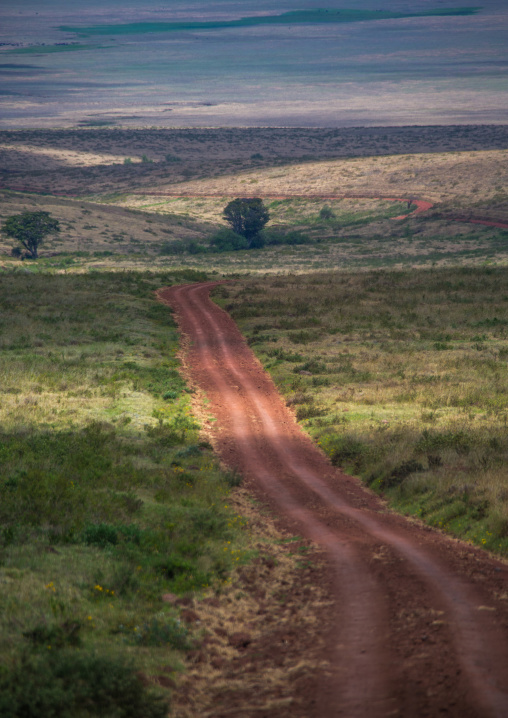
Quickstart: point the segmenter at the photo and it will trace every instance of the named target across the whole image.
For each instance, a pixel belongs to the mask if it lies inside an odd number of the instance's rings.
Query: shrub
[[[218,231],[210,240],[210,246],[214,252],[227,252],[249,249],[249,242],[245,237],[227,228],[225,228]]]
[[[321,209],[319,213],[319,215],[320,219],[327,220],[331,219],[335,217],[335,213],[333,211],[328,205],[324,205]]]
[[[4,718],[74,718],[78,716],[84,718],[166,718],[169,708],[167,701],[160,696],[148,691],[131,667],[121,659],[68,649],[55,650],[46,646],[46,650],[32,655],[24,655],[13,665],[4,665],[0,671],[0,715]]]
[[[227,483],[230,488],[234,488],[238,487],[242,484],[243,478],[242,474],[238,470],[234,469],[226,473],[225,478]]]
[[[51,626],[44,624],[38,624],[32,629],[24,632],[23,635],[33,646],[40,646],[44,647],[51,646],[52,649],[59,648],[66,646],[77,646],[81,645],[81,640],[80,633],[82,626],[81,622],[76,620],[67,620],[65,622]]]
[[[162,256],[169,256],[175,254],[183,254],[186,250],[186,244],[180,240],[168,242],[163,242],[159,249],[159,254]]]
[[[267,353],[268,356],[281,360],[289,362],[299,362],[303,361],[303,357],[300,353],[286,351],[280,347],[276,349],[270,350]]]
[[[85,528],[82,535],[83,542],[87,545],[95,545],[103,548],[109,545],[116,545],[118,542],[118,533],[115,527],[107,524],[102,523],[95,525],[90,525]]]
[[[393,468],[389,474],[380,481],[380,488],[390,488],[401,484],[410,474],[422,471],[424,470],[423,464],[413,459],[405,461]]]
[[[299,406],[296,411],[296,414],[298,421],[311,418],[321,416],[326,412],[312,402],[308,404],[303,404]]]
[[[161,646],[168,645],[177,650],[189,650],[192,646],[189,629],[177,618],[162,620],[153,617],[151,620],[138,627],[134,634],[134,642],[143,646]]]
[[[294,373],[297,373],[301,371],[305,371],[310,372],[314,374],[323,373],[327,371],[327,367],[325,363],[320,362],[316,359],[312,359],[300,365],[295,367],[293,370]]]
[[[297,245],[312,244],[313,240],[310,236],[300,231],[294,230],[285,233],[275,229],[267,229],[262,232],[261,235],[264,239],[267,246],[287,245]]]
[[[422,433],[415,447],[416,451],[426,452],[438,449],[453,449],[459,454],[467,454],[471,447],[472,442],[472,437],[462,430],[455,431],[451,430],[433,431],[426,428]]]
[[[332,464],[336,466],[341,466],[345,464],[352,464],[356,470],[360,470],[367,460],[370,452],[368,445],[354,435],[348,434],[336,435],[331,439],[328,445],[328,450]]]

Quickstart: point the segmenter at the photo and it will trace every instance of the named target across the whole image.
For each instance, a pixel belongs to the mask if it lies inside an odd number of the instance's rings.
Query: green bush
[[[328,452],[333,465],[337,466],[352,465],[358,472],[366,464],[370,451],[369,446],[352,434],[342,434],[332,437],[328,443]]]
[[[207,253],[209,251],[209,247],[201,244],[195,240],[176,240],[171,242],[164,242],[159,249],[159,255],[164,256],[179,255],[184,253],[195,254]]]
[[[128,718],[166,718],[169,708],[166,700],[146,689],[141,680],[129,665],[120,659],[67,649],[56,650],[48,644],[44,650],[32,655],[25,655],[13,665],[3,666],[0,670],[0,715],[4,718]]]
[[[101,548],[111,545],[116,545],[118,542],[118,533],[116,527],[102,523],[100,524],[87,526],[83,532],[82,537],[83,542],[87,545],[95,545]]]
[[[331,219],[335,217],[335,213],[333,211],[328,205],[324,205],[321,209],[319,213],[319,215],[320,219],[327,220]]]
[[[314,240],[308,235],[300,231],[295,230],[287,232],[281,232],[280,230],[268,228],[270,229],[264,229],[261,235],[264,239],[266,246],[289,245],[302,245],[314,243]]]
[[[226,252],[242,250],[249,248],[249,242],[245,237],[227,228],[223,228],[216,233],[210,240],[210,246],[214,252]]]
[[[425,428],[415,446],[416,452],[425,452],[440,449],[453,449],[459,454],[467,454],[473,443],[473,437],[467,433],[461,430],[456,431],[450,430],[444,430],[438,431]]]
[[[297,419],[300,421],[306,419],[322,416],[326,412],[317,405],[312,402],[308,404],[303,404],[298,407],[296,411]]]
[[[289,362],[299,362],[303,361],[303,357],[300,353],[286,351],[282,348],[278,348],[276,349],[268,350],[267,355],[276,359]]]
[[[393,468],[388,475],[381,479],[380,484],[380,488],[391,488],[399,485],[408,477],[413,473],[424,471],[424,466],[419,462],[413,459],[411,459],[401,463]]]
[[[135,644],[146,646],[163,646],[168,645],[177,650],[187,650],[191,649],[193,645],[189,630],[186,625],[176,618],[162,620],[155,617],[136,628],[138,629],[133,632]]]
[[[51,645],[51,649],[61,648],[65,646],[77,646],[81,645],[81,638],[80,633],[82,626],[82,622],[75,620],[68,620],[62,623],[50,626],[43,624],[37,624],[34,628],[24,632],[23,635],[33,646],[42,646],[44,649]]]
[[[321,362],[316,359],[313,359],[306,362],[301,365],[295,367],[293,370],[294,373],[297,373],[301,371],[307,371],[313,373],[313,374],[324,373],[327,371],[327,367],[325,363]]]

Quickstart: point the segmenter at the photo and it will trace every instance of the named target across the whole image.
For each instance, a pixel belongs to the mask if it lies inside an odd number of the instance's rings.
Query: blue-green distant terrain
[[[412,17],[441,16],[459,16],[475,14],[480,8],[474,7],[434,9],[414,13],[394,12],[384,10],[336,9],[327,9],[292,11],[276,15],[268,15],[245,17],[235,20],[222,20],[175,22],[143,22],[123,24],[112,24],[83,27],[60,26],[59,30],[79,33],[83,35],[114,35],[191,30],[207,30],[281,24],[289,25],[296,24],[313,24],[346,23],[364,21],[374,21]]]
[[[7,0],[0,4],[0,112],[0,128],[63,127],[96,124],[116,126],[172,127],[225,126],[339,127],[384,125],[471,124],[508,123],[508,3],[504,0],[473,0],[469,7],[466,0],[182,0],[23,0],[22,4]]]

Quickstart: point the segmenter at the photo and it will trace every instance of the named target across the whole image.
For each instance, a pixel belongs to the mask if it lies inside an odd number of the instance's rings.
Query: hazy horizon
[[[134,0],[90,0],[79,3],[71,0],[27,0],[22,6],[7,2],[0,11],[0,128],[74,126],[103,123],[125,126],[197,127],[202,126],[347,126],[508,123],[507,47],[508,7],[500,0],[486,0],[480,6],[452,0],[396,0],[389,3],[373,0],[334,2],[295,0],[251,0],[215,2],[168,0],[162,5],[147,0],[140,9]],[[251,18],[319,8],[344,9],[353,7],[357,11],[387,11],[406,14],[468,7],[479,8],[477,14],[465,15],[363,19],[343,24],[299,21],[287,23],[219,25],[247,17]],[[171,32],[156,23],[193,23],[209,23],[201,28],[172,27]],[[107,26],[81,34],[74,29]],[[128,31],[118,26],[132,24]]]

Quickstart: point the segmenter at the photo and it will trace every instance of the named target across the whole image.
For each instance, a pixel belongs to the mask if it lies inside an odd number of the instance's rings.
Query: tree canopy
[[[14,215],[7,218],[4,222],[2,228],[2,233],[9,237],[18,240],[31,258],[37,259],[38,255],[38,249],[47,235],[58,233],[60,230],[59,222],[48,213],[44,211],[30,212],[26,211],[19,215]]]
[[[265,225],[269,220],[269,214],[267,209],[260,198],[237,198],[230,202],[223,211],[223,216],[235,233],[246,238],[250,247],[262,246],[259,234]]]

